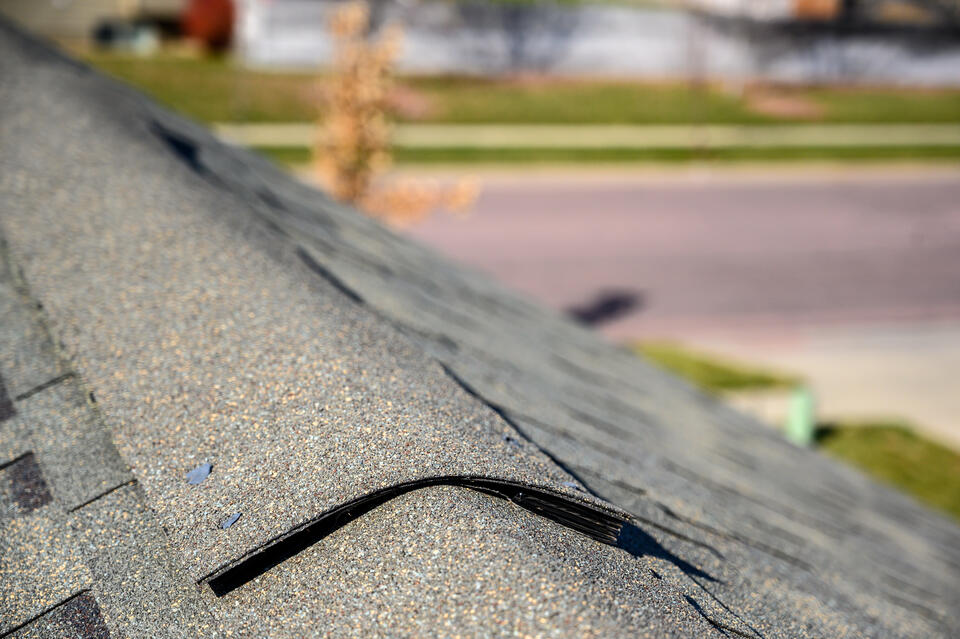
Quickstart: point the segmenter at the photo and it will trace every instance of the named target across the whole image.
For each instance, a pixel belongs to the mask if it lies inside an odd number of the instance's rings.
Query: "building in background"
[[[157,23],[176,23],[188,0],[1,0],[0,13],[12,19],[35,33],[50,37],[72,39],[83,39],[91,37],[102,24],[113,22],[151,21]]]
[[[375,23],[397,22],[404,27],[405,39],[398,66],[407,72],[493,74],[522,72],[647,77],[708,77],[734,81],[759,79],[803,83],[874,83],[960,87],[960,23],[957,0],[693,0],[694,7],[627,6],[614,3],[582,3],[413,0],[373,3]],[[241,61],[257,67],[315,67],[329,61],[332,47],[325,27],[335,0],[237,0],[236,42]]]

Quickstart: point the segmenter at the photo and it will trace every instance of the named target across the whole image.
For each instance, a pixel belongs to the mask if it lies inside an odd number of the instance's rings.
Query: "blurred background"
[[[363,4],[326,0],[0,0],[0,12],[179,111],[208,124],[229,143],[246,145],[413,237],[546,303],[777,428],[798,444],[820,448],[960,518],[960,82],[960,0],[376,0]]]

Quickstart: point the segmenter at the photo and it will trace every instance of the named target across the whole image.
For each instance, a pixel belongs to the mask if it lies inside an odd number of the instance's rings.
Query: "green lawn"
[[[679,163],[702,162],[761,162],[838,161],[849,160],[877,162],[897,160],[952,161],[960,159],[960,147],[937,146],[933,147],[860,147],[756,148],[693,150],[681,149],[538,149],[513,148],[509,149],[473,148],[393,148],[394,160],[402,165],[427,164],[540,164]],[[311,149],[290,147],[263,147],[255,149],[281,165],[294,166],[308,163],[311,158]]]
[[[688,381],[702,390],[713,395],[719,395],[732,391],[789,388],[800,383],[798,378],[780,373],[746,365],[693,351],[672,342],[644,342],[633,346],[636,352],[655,364]]]
[[[960,453],[925,439],[901,422],[868,421],[819,426],[816,435],[816,446],[827,454],[856,467],[880,481],[893,486],[932,506],[960,519]],[[655,342],[634,345],[632,349],[657,365],[687,380],[705,392],[718,395],[734,391],[788,388],[798,383],[797,378],[778,372],[759,369],[690,350],[671,343]]]
[[[635,351],[653,363],[687,380],[702,390],[711,394],[721,394],[732,391],[789,388],[798,384],[800,380],[796,377],[735,362],[690,350],[671,342],[645,342],[634,346]]]
[[[716,123],[763,123],[771,120],[750,112],[739,98],[715,89],[692,91],[689,86],[681,83],[653,83],[597,81],[555,81],[523,82],[511,80],[452,77],[406,79],[403,83],[425,97],[435,108],[428,121],[448,123],[540,123],[563,124],[575,123],[612,124],[682,124],[702,121]]]
[[[242,69],[223,58],[191,58],[168,56],[145,58],[112,54],[88,54],[83,56],[86,62],[138,88],[166,105],[202,122],[235,121],[260,122],[287,121],[311,121],[317,118],[316,97],[319,91],[318,75],[306,73],[266,73]]]
[[[694,89],[680,82],[645,83],[618,81],[489,79],[457,76],[403,77],[397,83],[398,121],[435,123],[594,124],[760,124],[799,121],[756,113],[749,98],[710,86]],[[308,72],[264,72],[239,68],[228,58],[192,58],[167,55],[145,58],[112,54],[85,53],[85,60],[191,117],[206,122],[304,122],[318,119],[322,76]],[[557,149],[397,148],[394,156],[398,164],[474,163],[483,164],[670,162],[710,161],[905,160],[955,160],[960,157],[960,147],[904,147],[677,149]],[[960,91],[810,88],[789,90],[785,95],[815,106],[821,112],[815,121],[830,123],[960,123]],[[283,164],[301,164],[309,160],[309,149],[267,149],[260,151]]]
[[[454,76],[400,78],[400,103],[414,104],[398,115],[398,120],[445,123],[584,123],[679,124],[695,122],[722,124],[779,123],[797,120],[755,113],[747,97],[710,86],[695,90],[681,82],[648,83],[604,80],[538,80],[490,79]],[[303,72],[264,72],[242,69],[228,59],[188,58],[165,55],[147,58],[108,54],[87,53],[82,56],[93,65],[145,91],[167,105],[205,122],[285,122],[309,121],[317,118],[318,74]],[[817,106],[822,112],[815,121],[841,123],[881,123],[886,122],[929,123],[960,122],[960,90],[836,89],[818,88],[790,90],[789,95]]]

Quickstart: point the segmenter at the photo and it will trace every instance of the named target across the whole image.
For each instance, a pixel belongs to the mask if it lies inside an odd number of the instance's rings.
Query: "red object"
[[[234,13],[234,8],[231,0],[191,0],[181,18],[182,31],[186,37],[202,42],[209,50],[222,51],[230,45],[232,37]]]

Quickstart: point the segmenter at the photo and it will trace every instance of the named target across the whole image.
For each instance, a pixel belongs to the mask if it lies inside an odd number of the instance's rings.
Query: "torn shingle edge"
[[[620,532],[628,520],[621,514],[559,494],[520,483],[477,477],[436,477],[396,485],[370,494],[343,505],[286,533],[250,553],[233,564],[217,571],[200,580],[207,583],[217,596],[222,596],[243,585],[304,550],[353,520],[400,495],[423,488],[440,485],[465,487],[508,500],[523,508],[608,545],[617,546]]]

